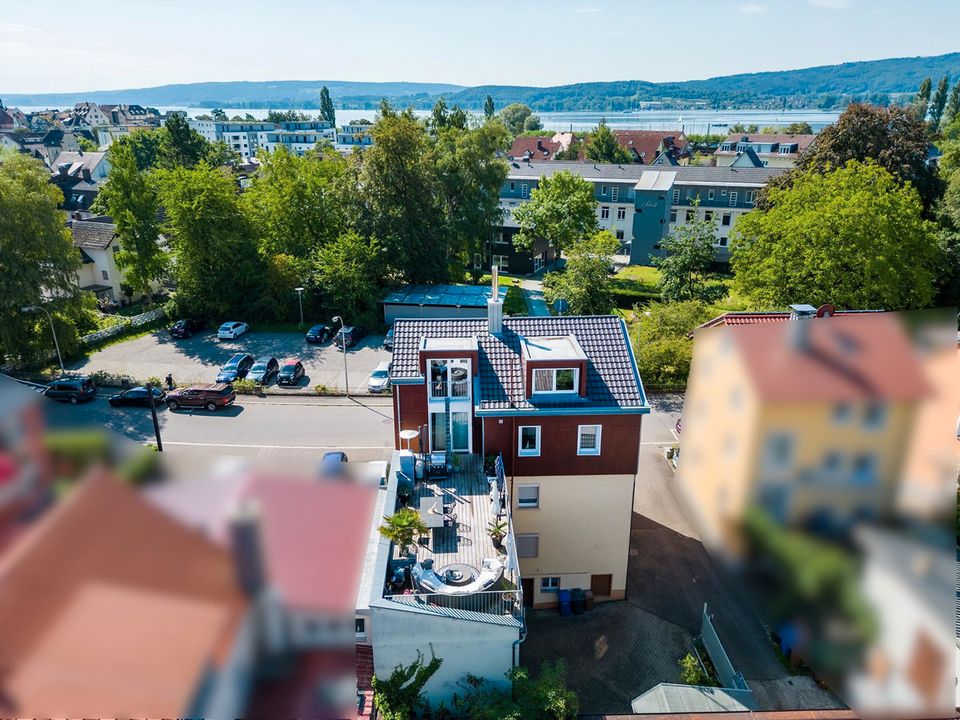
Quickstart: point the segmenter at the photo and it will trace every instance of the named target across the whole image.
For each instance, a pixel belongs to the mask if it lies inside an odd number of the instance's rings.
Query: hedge
[[[645,304],[654,301],[661,301],[661,293],[654,291],[644,291],[625,288],[621,288],[614,286],[611,293],[613,297],[616,307],[623,309],[629,309],[638,304]]]

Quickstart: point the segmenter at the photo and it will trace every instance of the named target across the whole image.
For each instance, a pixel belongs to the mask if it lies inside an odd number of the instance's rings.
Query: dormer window
[[[577,392],[579,387],[579,368],[547,368],[543,369],[534,369],[533,373],[534,383],[533,389],[535,393],[550,393]]]

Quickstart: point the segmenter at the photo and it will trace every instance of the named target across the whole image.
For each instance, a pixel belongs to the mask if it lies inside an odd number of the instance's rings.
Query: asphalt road
[[[280,400],[276,398],[259,399],[246,396],[231,408],[213,413],[203,410],[184,410],[173,412],[165,408],[158,408],[158,417],[164,449],[169,452],[269,457],[274,456],[317,457],[330,450],[344,450],[352,460],[387,460],[393,447],[392,405],[389,398],[365,398],[354,400],[345,398]],[[149,410],[145,408],[111,408],[103,397],[82,405],[72,406],[49,401],[49,417],[55,426],[97,425],[104,426],[138,442],[154,442],[154,433]]]

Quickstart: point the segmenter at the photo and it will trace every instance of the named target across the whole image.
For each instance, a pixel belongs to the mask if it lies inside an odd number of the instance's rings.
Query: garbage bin
[[[566,617],[571,615],[571,594],[569,589],[561,589],[558,591],[559,611],[561,616]]]
[[[593,609],[594,605],[594,599],[592,591],[588,589],[584,593],[584,600],[585,610],[589,611]]]
[[[583,615],[585,608],[585,601],[583,588],[574,588],[571,592],[571,608],[574,615]]]

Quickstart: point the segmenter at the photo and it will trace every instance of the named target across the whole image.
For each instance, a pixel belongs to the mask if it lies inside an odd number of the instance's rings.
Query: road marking
[[[288,445],[246,444],[213,443],[184,441],[173,441],[163,440],[163,445],[178,446],[188,446],[234,448],[273,449],[321,450],[379,450],[390,449],[390,445],[374,446],[343,446],[345,445],[331,446]]]

